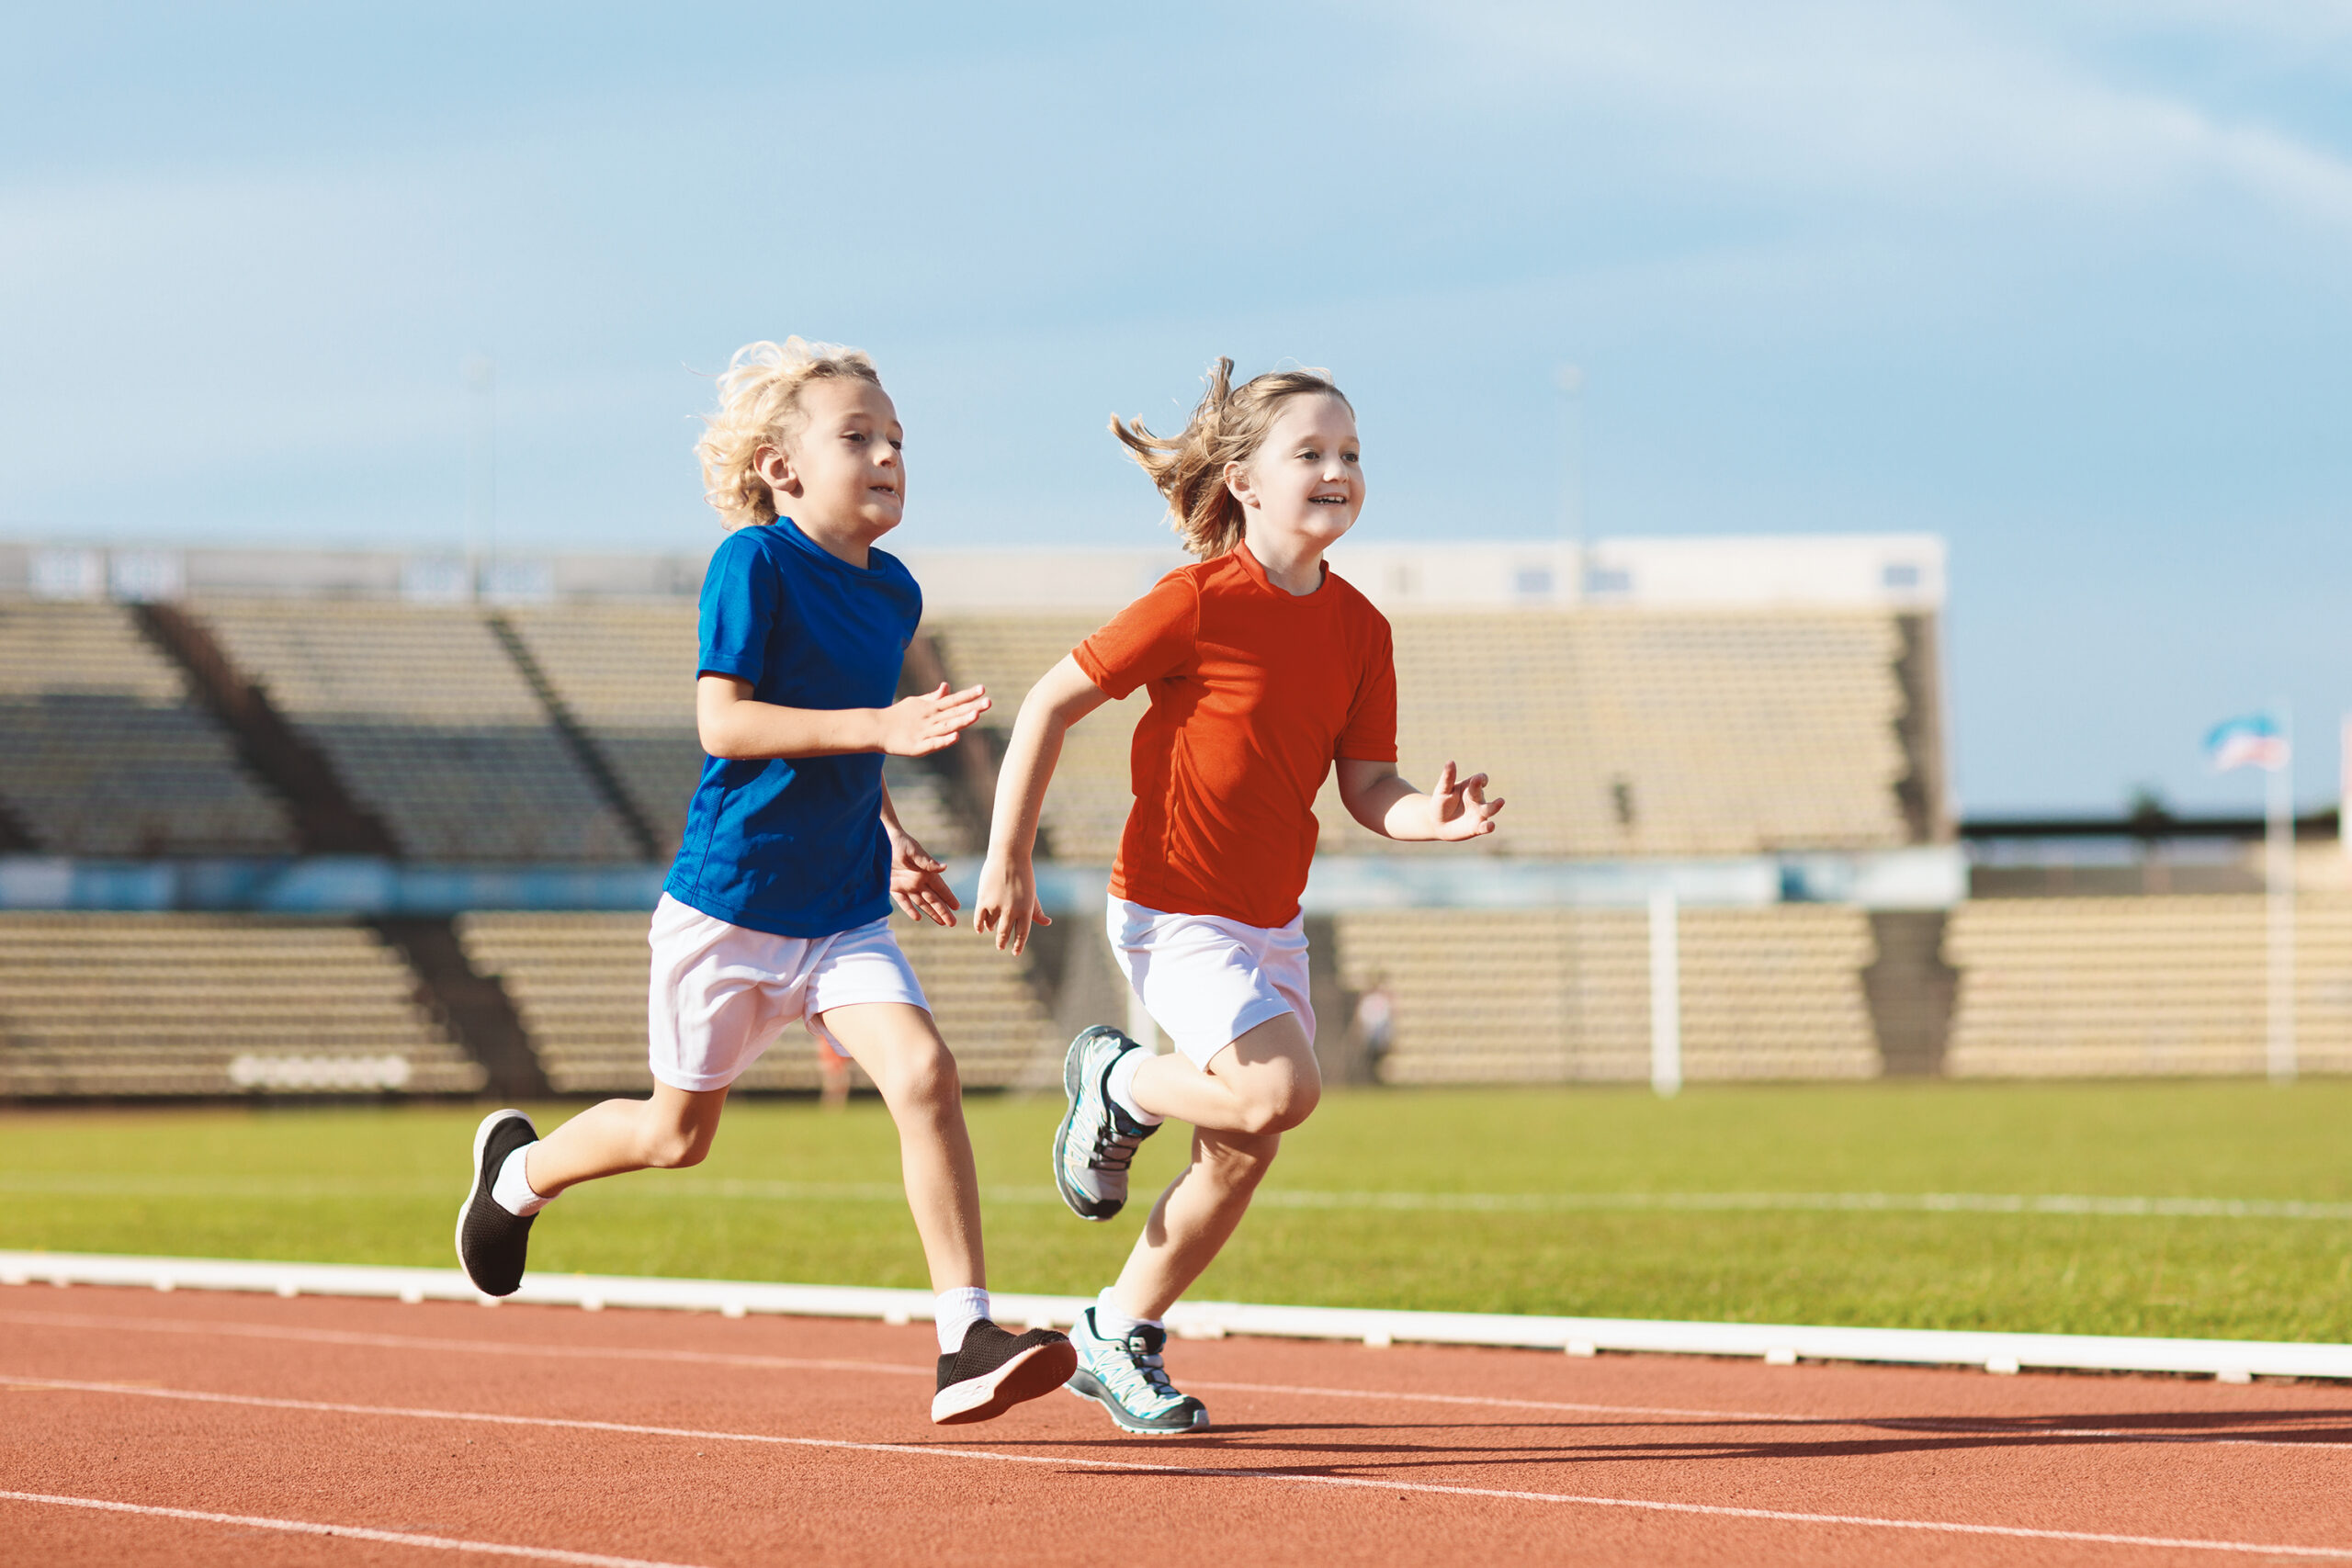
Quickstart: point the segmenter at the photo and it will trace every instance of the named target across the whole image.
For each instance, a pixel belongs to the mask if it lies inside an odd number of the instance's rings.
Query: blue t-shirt
[[[889,912],[888,840],[879,818],[884,757],[876,752],[787,760],[707,761],[689,811],[685,836],[664,888],[676,900],[730,924],[796,939],[831,935],[881,919]],[[755,701],[804,709],[883,707],[895,699],[903,656],[922,616],[921,590],[900,561],[876,548],[863,570],[831,555],[785,517],[773,524],[739,528],[719,546],[707,569],[700,598],[700,671],[747,680]]]

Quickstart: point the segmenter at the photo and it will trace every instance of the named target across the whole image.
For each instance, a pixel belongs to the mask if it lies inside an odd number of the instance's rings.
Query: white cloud
[[[2352,238],[2352,161],[2312,141],[2102,70],[2095,50],[2067,47],[2060,29],[2004,25],[1998,15],[1940,5],[1828,0],[1775,6],[1674,0],[1633,6],[1531,4],[1526,0],[1446,0],[1417,9],[1425,61],[1439,61],[1460,111],[1491,115],[1498,107],[1615,127],[1604,155],[1702,183],[1721,195],[1838,194],[1897,207],[1974,210],[2011,204],[2083,204],[2108,212],[2204,195],[2217,186]],[[2322,30],[2328,39],[2347,36],[2348,22]],[[2284,11],[2271,9],[2274,32],[2287,26]]]

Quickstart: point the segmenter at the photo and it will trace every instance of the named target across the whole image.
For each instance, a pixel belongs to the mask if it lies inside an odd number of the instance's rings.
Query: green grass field
[[[1938,1084],[1698,1089],[1667,1103],[1636,1090],[1584,1089],[1335,1093],[1287,1145],[1262,1201],[1196,1295],[1261,1302],[1881,1325],[2343,1340],[2352,1337],[2352,1223],[2337,1218],[1840,1210],[1769,1198],[1747,1209],[1623,1206],[1687,1194],[2061,1194],[2352,1203],[2352,1082],[2277,1089],[2247,1083],[1995,1086]],[[0,1114],[0,1247],[445,1266],[475,1110],[473,1109],[26,1111]],[[897,1192],[895,1133],[870,1100],[832,1114],[803,1102],[747,1102],[731,1108],[711,1160],[693,1172],[647,1172],[581,1189],[554,1207],[534,1233],[535,1269],[893,1285],[924,1284],[911,1225]],[[1087,1293],[1109,1280],[1146,1205],[1105,1225],[1078,1223],[1051,1198],[1045,1158],[1059,1100],[976,1099],[968,1105],[985,1188],[993,1282],[1004,1289]],[[1182,1158],[1181,1127],[1145,1146],[1136,1190],[1156,1190]]]

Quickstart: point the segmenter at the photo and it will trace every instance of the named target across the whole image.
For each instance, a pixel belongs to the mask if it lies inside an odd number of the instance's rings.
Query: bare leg
[[[1182,1120],[1201,1129],[1246,1134],[1279,1133],[1304,1122],[1320,1100],[1320,1075],[1311,1043],[1295,1014],[1286,1012],[1250,1029],[1212,1059],[1205,1072],[1181,1055],[1156,1055],[1139,1064],[1134,1075],[1135,1104],[1153,1114]]]
[[[533,1191],[548,1199],[582,1181],[638,1169],[690,1167],[703,1160],[714,1137],[728,1090],[689,1091],[657,1083],[650,1100],[613,1100],[599,1103],[561,1124],[526,1151],[525,1172]]]
[[[1209,1266],[1238,1224],[1280,1145],[1279,1134],[1248,1134],[1197,1128],[1193,1135],[1191,1163],[1159,1198],[1113,1290],[1111,1301],[1125,1315],[1160,1319]]]
[[[822,1043],[818,1041],[816,1052],[820,1077],[820,1107],[830,1111],[844,1110],[848,1103],[851,1089],[850,1065]]]
[[[1134,1098],[1146,1111],[1194,1122],[1192,1162],[1159,1199],[1113,1291],[1112,1302],[1128,1316],[1161,1318],[1216,1258],[1238,1224],[1280,1146],[1280,1133],[1303,1122],[1319,1100],[1320,1079],[1310,1042],[1295,1015],[1286,1013],[1249,1031],[1202,1070],[1181,1055],[1158,1056],[1137,1066]]]
[[[933,1292],[986,1284],[975,1160],[962,1112],[960,1082],[955,1061],[926,1010],[903,1002],[876,1002],[836,1007],[820,1016],[823,1025],[875,1082],[899,1129],[907,1198],[926,1255]]]

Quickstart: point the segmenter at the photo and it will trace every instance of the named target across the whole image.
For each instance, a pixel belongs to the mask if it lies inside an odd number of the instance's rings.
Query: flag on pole
[[[2263,713],[2229,719],[2212,728],[2203,742],[2210,764],[2216,773],[2245,766],[2253,766],[2275,773],[2284,770],[2290,762],[2290,744],[2281,725],[2273,715]]]

